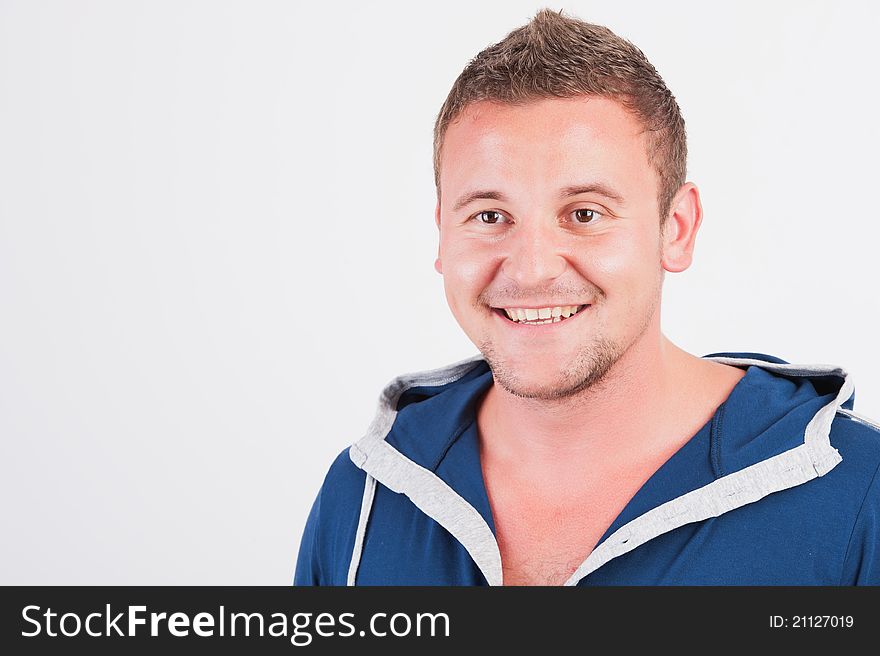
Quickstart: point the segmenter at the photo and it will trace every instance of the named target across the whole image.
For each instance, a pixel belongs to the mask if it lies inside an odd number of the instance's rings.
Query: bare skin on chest
[[[575,480],[535,481],[522,477],[522,467],[512,467],[488,458],[482,463],[502,560],[504,585],[562,585],[589,555],[608,528],[630,500],[662,462],[650,461],[628,470],[585,472]]]

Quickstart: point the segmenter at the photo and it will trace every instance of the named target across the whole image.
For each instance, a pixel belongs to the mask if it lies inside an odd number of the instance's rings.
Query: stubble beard
[[[477,347],[489,365],[495,382],[512,395],[525,399],[541,401],[572,401],[580,394],[590,389],[595,390],[601,388],[611,370],[634,344],[640,340],[647,330],[659,306],[663,279],[661,273],[652,301],[647,309],[633,338],[626,343],[600,335],[580,348],[572,362],[559,376],[555,382],[545,385],[531,385],[517,374],[516,370],[495,350],[491,340],[485,338]]]
[[[494,381],[511,394],[520,398],[547,401],[557,401],[574,397],[585,390],[598,386],[622,355],[624,351],[618,343],[606,338],[597,338],[582,348],[568,368],[562,371],[556,381],[545,385],[533,385],[524,380],[517,372],[494,348],[490,341],[484,341],[478,347],[492,372]]]

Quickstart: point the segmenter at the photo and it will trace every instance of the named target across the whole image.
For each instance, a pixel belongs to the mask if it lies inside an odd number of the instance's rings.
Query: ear
[[[681,187],[674,198],[661,235],[662,243],[662,255],[661,262],[664,269],[672,273],[684,271],[691,265],[696,236],[702,220],[702,209],[698,189],[693,183],[689,182]]]
[[[439,232],[440,228],[440,202],[439,198],[438,198],[435,210],[435,223]],[[439,242],[438,245],[438,255],[435,261],[434,266],[435,270],[442,275],[442,265],[440,255]]]

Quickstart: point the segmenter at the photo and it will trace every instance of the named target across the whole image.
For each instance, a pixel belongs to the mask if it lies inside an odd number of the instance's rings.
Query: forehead
[[[619,184],[653,184],[653,176],[647,159],[646,136],[641,122],[616,101],[604,97],[581,96],[573,98],[540,99],[523,105],[509,105],[486,101],[470,104],[448,128],[444,139],[441,168],[441,188],[444,194],[465,185],[469,186],[477,180],[486,184],[521,183],[548,185],[563,185],[586,178],[613,179]]]

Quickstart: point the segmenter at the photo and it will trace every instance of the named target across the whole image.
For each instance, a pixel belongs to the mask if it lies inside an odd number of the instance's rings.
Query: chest
[[[489,493],[502,563],[504,585],[562,585],[588,556],[643,482],[641,477],[605,481],[574,493],[561,489],[554,495],[546,492],[532,493],[522,487],[514,489],[504,483],[489,484]]]

